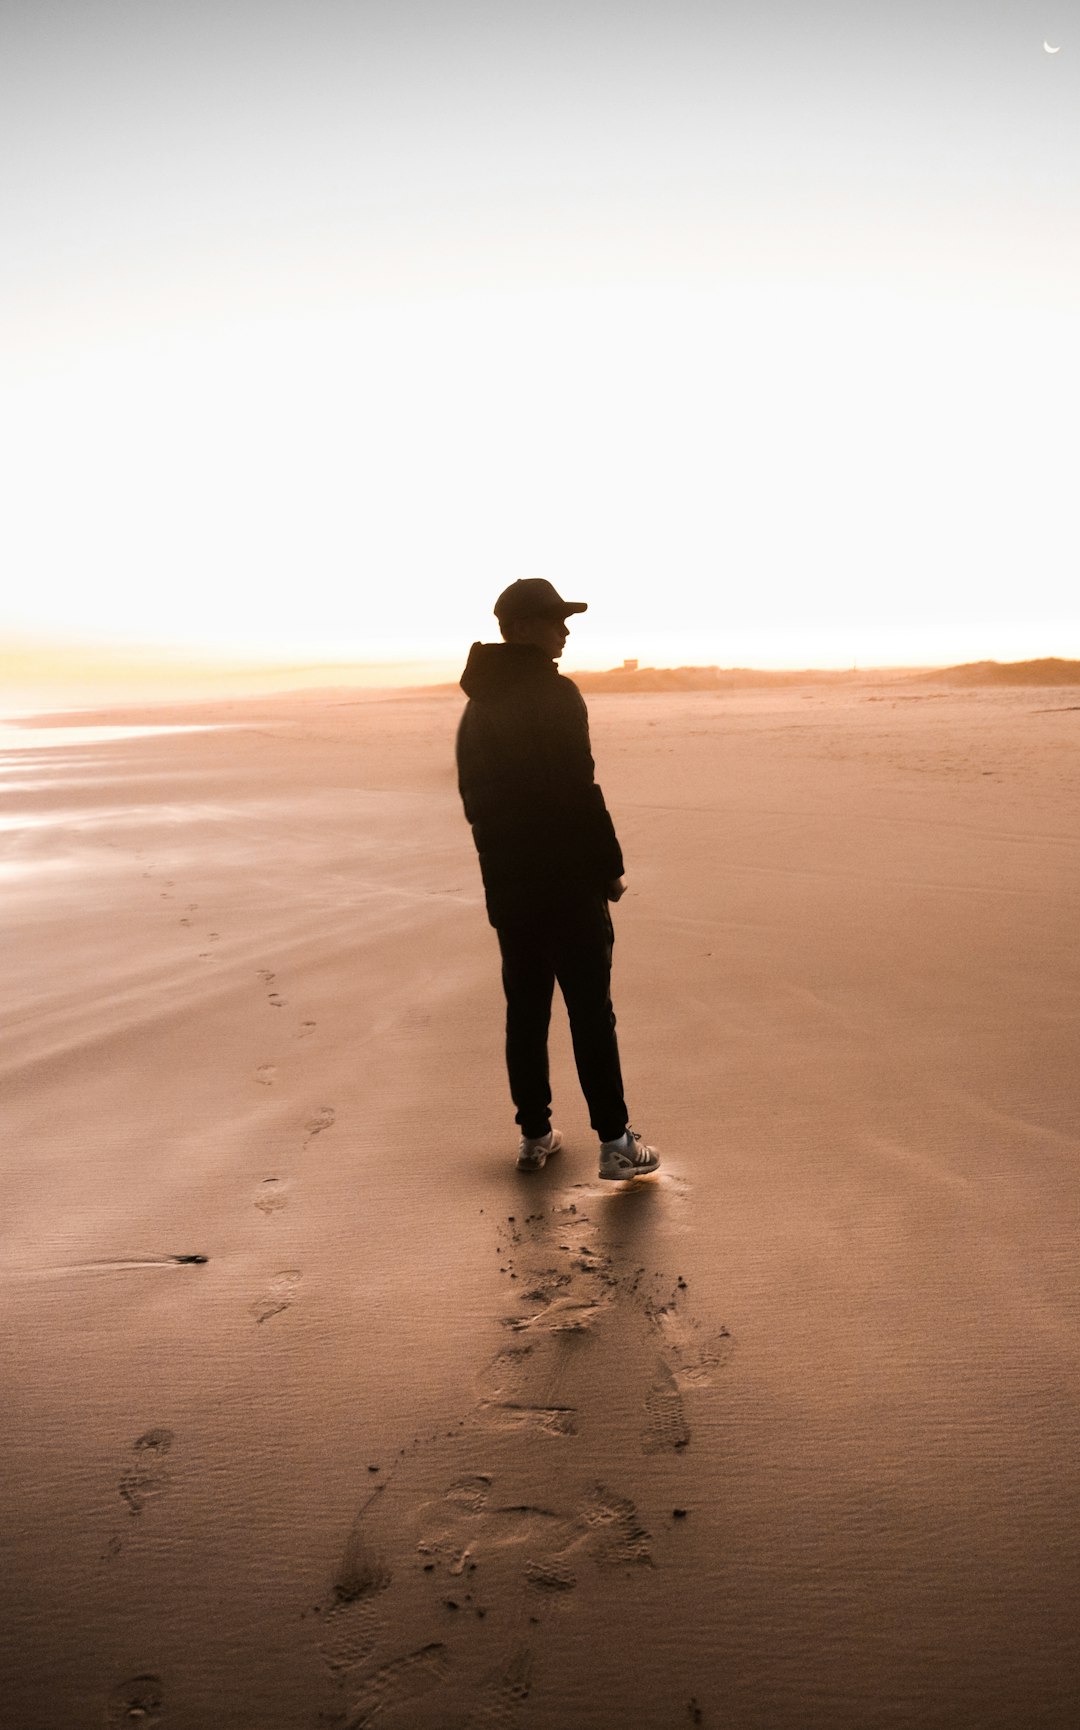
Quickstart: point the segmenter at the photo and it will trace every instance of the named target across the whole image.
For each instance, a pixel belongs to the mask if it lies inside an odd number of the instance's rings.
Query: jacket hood
[[[531,645],[499,643],[491,644],[476,642],[471,647],[465,669],[459,682],[470,700],[497,701],[520,693],[523,688],[560,677],[557,667],[542,650]]]

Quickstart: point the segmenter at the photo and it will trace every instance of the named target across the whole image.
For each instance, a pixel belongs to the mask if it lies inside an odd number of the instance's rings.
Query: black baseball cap
[[[515,620],[538,617],[550,617],[562,619],[587,610],[587,603],[563,600],[552,584],[544,578],[518,579],[501,593],[494,606],[494,613],[500,624]]]

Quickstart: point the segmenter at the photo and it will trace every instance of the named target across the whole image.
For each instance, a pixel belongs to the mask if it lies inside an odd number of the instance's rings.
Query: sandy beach
[[[499,965],[452,766],[460,693],[311,693],[161,711],[82,726],[5,728],[0,756],[0,875],[6,907],[3,1103],[4,1544],[0,1694],[12,1730],[363,1730],[682,1730],[1073,1730],[1080,1721],[1080,1149],[1076,1034],[1080,995],[1080,712],[1075,691],[869,687],[589,698],[597,770],[627,858],[628,893],[617,908],[614,995],[632,1120],[663,1151],[663,1170],[632,1188],[602,1185],[559,1005],[552,1032],[555,1108],[566,1146],[540,1175],[520,1177],[504,1072]]]

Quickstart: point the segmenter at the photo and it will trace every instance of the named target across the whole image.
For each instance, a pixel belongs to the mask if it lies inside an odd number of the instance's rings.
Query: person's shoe
[[[660,1163],[660,1155],[656,1149],[644,1144],[641,1135],[628,1127],[621,1138],[601,1143],[599,1178],[617,1181],[638,1177],[655,1171]]]
[[[549,1129],[541,1138],[522,1136],[517,1159],[517,1169],[521,1171],[537,1171],[543,1167],[548,1157],[557,1151],[562,1145],[561,1133],[556,1129]]]

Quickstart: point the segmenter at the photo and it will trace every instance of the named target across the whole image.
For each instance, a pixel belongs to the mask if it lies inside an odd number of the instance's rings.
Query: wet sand
[[[601,1184],[560,1009],[552,1032],[556,1115],[567,1145],[539,1176],[520,1178],[502,1065],[499,969],[452,770],[457,695],[283,697],[161,714],[221,729],[118,737],[26,732],[0,752],[0,875],[7,915],[3,1111],[4,1526],[0,1695],[17,1730],[160,1724],[164,1730],[438,1728],[821,1730],[1073,1728],[1080,1720],[1080,1199],[1076,1032],[1080,995],[1080,717],[1074,692],[879,688],[590,698],[596,763],[626,854],[629,892],[617,909],[615,1000],[633,1120],[665,1154],[659,1175],[628,1190]]]

